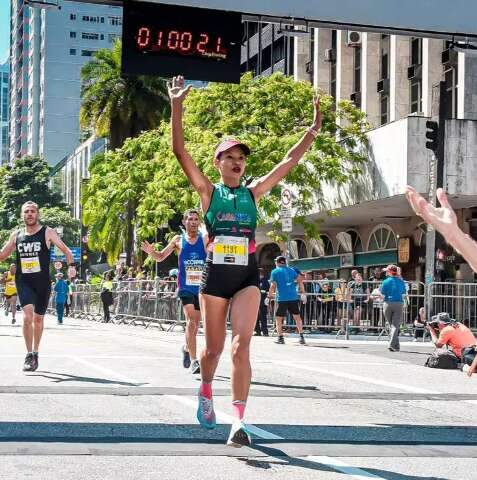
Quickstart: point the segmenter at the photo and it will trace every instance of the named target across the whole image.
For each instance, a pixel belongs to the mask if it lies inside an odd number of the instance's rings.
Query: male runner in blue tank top
[[[182,348],[184,369],[191,367],[191,372],[195,374],[200,373],[200,366],[197,355],[196,337],[200,322],[199,289],[206,257],[206,239],[199,232],[200,219],[198,211],[192,209],[185,212],[183,218],[183,224],[186,230],[185,234],[175,236],[167,246],[158,253],[150,243],[142,242],[142,249],[158,262],[163,262],[174,250],[178,255],[178,294],[183,306],[183,310],[186,320],[186,328],[185,335],[186,345]]]
[[[56,231],[49,227],[40,225],[40,212],[37,204],[29,200],[22,206],[21,213],[25,228],[20,230],[14,231],[0,253],[0,261],[4,261],[16,250],[16,259],[17,271],[15,280],[19,299],[23,310],[23,333],[27,349],[23,371],[35,371],[38,367],[38,352],[43,330],[43,323],[51,291],[51,286],[49,269],[50,265],[50,248],[52,244],[58,247],[64,254],[70,268],[69,272],[70,276],[74,276],[74,262],[72,253],[59,237]]]

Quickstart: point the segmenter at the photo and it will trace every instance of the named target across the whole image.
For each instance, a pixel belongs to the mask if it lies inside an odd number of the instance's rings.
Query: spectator
[[[380,290],[380,288],[377,284],[370,294],[370,298],[372,301],[372,327],[376,328],[383,326],[382,318],[383,306],[383,297]]]
[[[73,283],[71,280],[67,280],[66,283],[68,288],[67,297],[64,305],[65,311],[65,316],[68,317],[70,313],[70,306],[72,305],[73,297]]]
[[[267,323],[268,317],[268,302],[266,302],[267,297],[270,286],[269,282],[266,276],[263,268],[259,268],[259,287],[261,296],[260,300],[260,304],[255,329],[255,336],[269,336]]]
[[[425,309],[426,308],[423,307],[419,308],[418,315],[414,321],[414,341],[416,341],[420,338],[422,338],[423,340],[424,335],[426,320]]]
[[[351,297],[351,302],[353,309],[353,325],[359,326],[361,322],[362,310],[366,305],[368,301],[369,297],[369,290],[364,286],[362,276],[355,269],[351,273],[355,272],[354,276],[354,280],[350,281],[348,285],[348,290]]]
[[[386,272],[388,276],[381,286],[380,291],[384,298],[384,307],[383,307],[385,319],[389,324],[391,329],[388,349],[393,352],[398,352],[400,349],[399,334],[403,308],[404,298],[406,291],[405,283],[401,278],[397,276],[398,270],[397,266],[393,265],[388,265]]]
[[[334,311],[335,309],[333,292],[328,282],[324,281],[321,286],[321,293],[319,297],[319,301],[321,302],[322,320],[322,324],[326,326],[330,326],[334,324]]]
[[[349,295],[348,290],[347,283],[345,279],[340,279],[339,282],[338,287],[336,287],[335,291],[336,311],[338,323],[344,328],[344,321],[348,315],[348,311],[347,313]]]
[[[447,313],[440,313],[433,318],[431,323],[425,327],[430,332],[432,340],[436,347],[437,348],[441,348],[446,345],[447,345],[460,361],[462,361],[464,349],[471,348],[476,345],[476,340],[471,330],[461,323],[453,319],[451,319]],[[436,333],[435,328],[436,326],[439,332],[439,337]]]
[[[319,283],[313,280],[313,276],[312,272],[305,272],[304,284],[305,292],[307,295],[307,302],[301,305],[301,314],[305,325],[313,325],[317,318],[317,304],[318,300],[317,295],[319,293],[320,289]]]
[[[109,307],[113,305],[113,273],[109,271],[104,274],[102,283],[101,288],[101,292],[100,296],[103,306],[103,313],[104,311],[103,320],[105,323],[109,323],[111,320]]]
[[[68,293],[68,286],[63,279],[63,273],[59,272],[55,275],[56,281],[54,287],[56,308],[57,316],[57,321],[58,325],[63,325],[63,316],[65,303],[67,299]]]

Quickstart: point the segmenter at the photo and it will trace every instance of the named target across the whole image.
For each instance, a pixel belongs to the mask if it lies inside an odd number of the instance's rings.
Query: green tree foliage
[[[81,75],[82,79],[80,121],[82,128],[94,130],[98,136],[109,136],[110,147],[114,149],[121,146],[127,138],[137,136],[143,131],[156,127],[162,118],[167,118],[170,110],[165,80],[155,77],[147,76],[121,77],[121,40],[116,40],[112,49],[101,49],[94,53],[92,60],[82,67]]]
[[[248,183],[270,171],[303,134],[305,128],[312,123],[312,85],[277,74],[264,78],[252,79],[251,74],[245,74],[239,84],[211,84],[208,88],[192,91],[186,100],[184,117],[187,148],[203,172],[213,181],[217,181],[219,177],[212,160],[215,145],[222,137],[230,135],[237,136],[251,147],[252,152],[247,161],[246,177],[244,181]],[[137,207],[133,221],[141,238],[154,238],[159,226],[165,226],[174,215],[198,204],[198,197],[191,187],[170,149],[170,125],[163,120],[158,128],[126,142],[122,148],[95,159],[90,168],[91,178],[83,197],[84,223],[89,226],[91,247],[105,249],[110,261],[115,261],[126,237],[125,226],[126,204],[131,201]],[[347,101],[342,101],[335,107],[333,98],[322,95],[323,124],[321,133],[303,161],[286,177],[286,182],[297,194],[298,215],[294,220],[304,224],[309,236],[316,236],[316,225],[305,223],[305,215],[316,209],[321,200],[321,188],[324,181],[340,185],[357,175],[365,159],[358,146],[365,143],[365,133],[368,128],[364,114]],[[261,221],[278,218],[280,189],[276,188],[260,202]]]
[[[15,161],[14,167],[6,169],[1,175],[3,177],[0,188],[0,216],[1,228],[8,230],[14,228],[18,224],[22,204],[30,199],[35,202],[41,207],[58,207],[61,209],[67,209],[63,201],[60,194],[52,191],[49,187],[49,166],[43,159],[33,156],[25,156]]]

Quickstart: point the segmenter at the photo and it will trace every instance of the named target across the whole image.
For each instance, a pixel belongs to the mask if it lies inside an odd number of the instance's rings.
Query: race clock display
[[[240,78],[240,49],[242,29],[240,13],[171,5],[136,2],[127,2],[124,7],[123,18],[123,37],[122,72],[126,75],[156,75],[166,77],[180,74],[191,80],[197,80],[227,82],[238,82]]]

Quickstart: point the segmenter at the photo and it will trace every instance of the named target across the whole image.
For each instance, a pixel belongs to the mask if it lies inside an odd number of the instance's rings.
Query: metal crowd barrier
[[[358,288],[350,286],[347,281],[344,294],[337,290],[340,283],[336,280],[323,281],[305,281],[307,303],[301,305],[301,315],[306,331],[333,333],[337,336],[363,333],[376,335],[378,339],[389,332],[384,318],[382,301],[372,295],[381,282],[362,282],[362,286]],[[154,326],[162,330],[171,330],[177,327],[184,328],[185,323],[180,302],[176,297],[176,282],[157,280],[137,280],[133,279],[114,283],[113,292],[114,304],[110,307],[111,321],[118,324],[139,325],[145,328]],[[429,319],[434,314],[444,311],[472,329],[477,331],[477,283],[449,283],[437,282],[427,285],[420,282],[406,282],[407,292],[403,308],[401,329],[403,333],[412,333],[414,329],[414,320],[418,318],[420,308],[430,305],[430,310],[425,317]],[[71,313],[75,317],[102,322],[104,315],[100,285],[76,284],[74,289]],[[274,331],[276,303],[272,301],[268,309],[269,330]],[[284,328],[293,330],[295,326],[293,318],[289,316],[284,320]],[[54,300],[53,295],[49,305],[54,312]]]
[[[304,281],[307,300],[306,304],[302,304],[300,312],[305,330],[330,333],[335,333],[337,337],[341,335],[349,336],[351,334],[363,332],[377,334],[379,338],[383,335],[388,333],[388,327],[384,317],[382,300],[377,297],[375,289],[378,289],[381,282],[374,282],[364,281],[357,286],[348,281],[343,289],[337,280],[327,280],[323,281]],[[418,282],[405,282],[407,291],[403,308],[401,327],[403,332],[410,332],[414,330],[413,322],[418,316],[419,308],[425,305],[425,284]],[[295,329],[295,322],[289,314],[284,322],[284,329]],[[276,307],[273,303],[269,311],[269,322],[271,328],[275,323],[275,315]]]
[[[175,297],[176,282],[157,280],[140,280],[133,279],[113,283],[113,305],[109,307],[111,322],[117,324],[140,325],[146,328],[154,325],[162,330],[171,330],[178,326],[184,328],[185,322],[179,300]],[[101,285],[78,284],[73,291],[72,313],[74,317],[98,321],[104,321],[105,317],[104,312],[105,307],[101,299]]]

